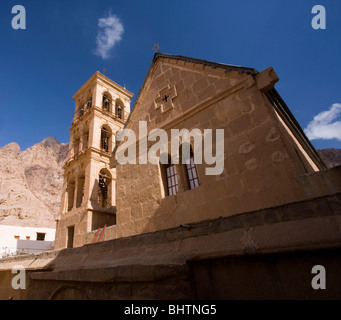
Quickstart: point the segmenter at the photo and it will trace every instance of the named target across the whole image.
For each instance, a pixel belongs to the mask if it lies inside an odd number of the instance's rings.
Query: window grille
[[[190,150],[190,158],[186,160],[186,168],[188,180],[190,188],[191,189],[192,189],[199,186],[199,181],[196,166],[194,162],[194,156],[192,150]]]
[[[175,165],[173,164],[169,164],[166,168],[167,187],[168,191],[168,195],[176,195],[178,191],[178,179]]]

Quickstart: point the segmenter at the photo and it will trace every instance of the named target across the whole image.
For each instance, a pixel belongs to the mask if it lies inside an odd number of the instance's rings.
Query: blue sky
[[[341,1],[245,0],[241,1],[229,0],[213,1],[191,0],[139,0],[111,1],[103,0],[72,0],[68,1],[36,0],[7,0],[0,2],[0,147],[15,141],[23,150],[51,135],[61,142],[68,142],[74,106],[72,96],[95,71],[107,69],[106,75],[119,84],[123,85],[136,96],[152,60],[154,43],[158,43],[162,53],[176,54],[224,63],[254,68],[260,71],[272,65],[281,80],[275,86],[303,129],[307,128],[315,148],[341,148]],[[324,5],[326,12],[326,30],[314,30],[311,24],[313,18],[312,7],[317,4]],[[14,16],[11,12],[14,5],[23,5],[26,10],[26,30],[13,30],[11,23]],[[101,44],[95,41],[104,29],[106,23],[109,28],[108,39],[103,38]]]

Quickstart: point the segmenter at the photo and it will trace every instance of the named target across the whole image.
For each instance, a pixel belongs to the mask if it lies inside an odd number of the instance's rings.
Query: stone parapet
[[[0,298],[5,299],[7,295],[11,295],[9,270],[15,265],[23,265],[28,271],[28,288],[24,297],[22,292],[20,298],[38,299],[71,298],[69,288],[72,283],[74,298],[119,299],[144,299],[148,298],[161,299],[191,299],[197,296],[196,290],[191,281],[191,265],[198,262],[235,257],[247,257],[266,260],[268,255],[277,255],[302,252],[312,252],[324,250],[341,250],[341,192],[335,194],[323,196],[312,199],[216,219],[207,220],[166,230],[91,244],[78,248],[47,252],[40,255],[30,255],[0,260],[0,276],[3,280]],[[95,296],[91,297],[91,292],[96,292]],[[236,287],[230,289],[239,291]],[[160,289],[164,285],[166,290]],[[290,262],[287,267],[290,271]]]

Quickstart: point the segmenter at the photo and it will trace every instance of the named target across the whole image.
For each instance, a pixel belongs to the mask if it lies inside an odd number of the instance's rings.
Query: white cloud
[[[97,45],[96,49],[95,54],[103,59],[107,59],[110,57],[109,53],[112,48],[122,39],[122,35],[124,31],[123,25],[118,17],[109,13],[108,17],[103,17],[98,20],[98,26],[99,28],[96,39],[96,45]]]
[[[341,104],[336,103],[331,106],[329,110],[320,113],[314,117],[314,118],[307,126],[304,130],[307,136],[310,140],[319,139],[326,139],[324,140],[335,139],[341,141],[341,121],[335,121],[341,114]]]

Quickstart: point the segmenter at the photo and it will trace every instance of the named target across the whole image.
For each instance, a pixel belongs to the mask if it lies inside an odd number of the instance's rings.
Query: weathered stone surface
[[[12,225],[25,226],[55,227],[54,215],[59,211],[61,195],[62,179],[63,172],[62,168],[68,149],[68,144],[58,142],[55,138],[50,137],[45,139],[41,142],[21,152],[19,145],[15,143],[0,148],[0,223]]]
[[[186,226],[91,244],[78,248],[47,252],[38,255],[30,255],[7,258],[0,261],[0,300],[11,296],[15,299],[187,299],[203,298],[276,299],[306,299],[310,297],[322,297],[311,292],[311,269],[314,264],[326,265],[329,274],[327,279],[334,280],[328,286],[330,298],[340,298],[340,287],[334,284],[340,280],[339,274],[335,268],[340,258],[340,211],[336,208],[326,213],[316,209],[324,204],[339,201],[341,196],[337,194],[238,215],[203,221]],[[12,277],[9,270],[16,265],[23,265],[27,271],[27,290],[12,290],[10,284]],[[297,273],[306,278],[310,278],[308,283],[294,277]],[[281,277],[274,278],[274,272],[281,273]],[[278,291],[279,286],[285,288],[285,292]],[[291,219],[287,220],[288,212],[292,212]],[[263,277],[261,283],[257,279],[258,275]],[[245,291],[247,285],[245,278],[249,283],[249,289]]]
[[[270,89],[278,79],[272,67],[256,75],[215,67],[175,58],[161,57],[154,61],[141,90],[126,128],[138,132],[139,120],[148,118],[148,132],[156,128],[164,129],[170,138],[172,129],[203,130],[210,129],[224,129],[224,167],[222,173],[217,176],[207,176],[205,161],[196,165],[200,185],[190,191],[186,185],[186,180],[181,173],[183,169],[181,165],[177,165],[179,188],[177,195],[168,196],[161,175],[161,168],[158,164],[136,165],[123,165],[115,163],[117,174],[117,237],[126,236],[165,229],[189,223],[252,211],[318,196],[320,190],[336,192],[340,186],[333,177],[307,177],[303,186],[301,175],[318,171],[317,167],[294,136],[292,131],[277,114],[273,105],[264,92]],[[155,103],[168,88],[173,88],[169,97],[172,101],[172,107],[163,112],[161,107],[155,108]],[[311,184],[310,180],[320,181],[317,189]],[[213,142],[212,154],[216,153],[216,144]],[[168,143],[168,153],[172,152]],[[154,144],[147,144],[149,148]],[[272,216],[266,218],[272,220]]]

